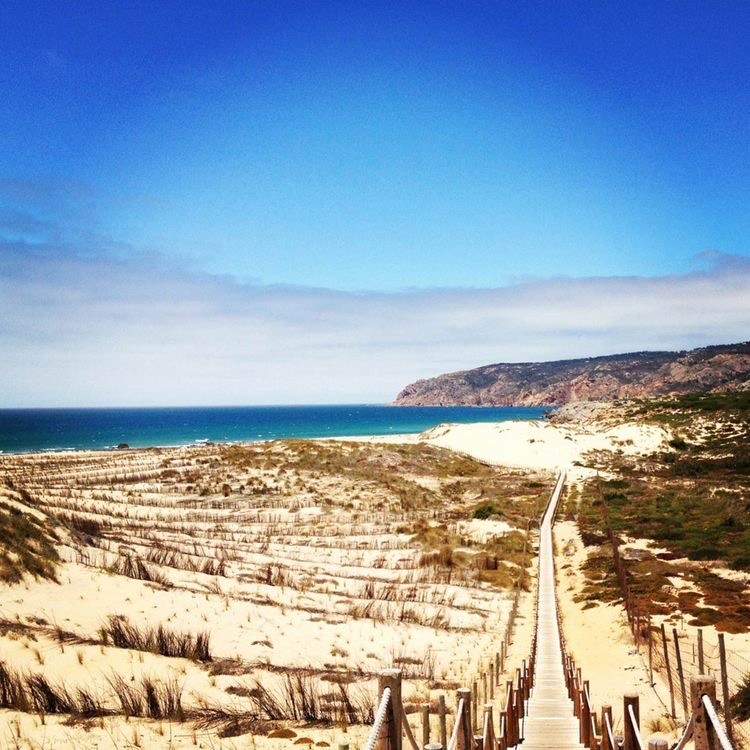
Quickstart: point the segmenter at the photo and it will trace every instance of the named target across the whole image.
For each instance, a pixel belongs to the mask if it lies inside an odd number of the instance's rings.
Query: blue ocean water
[[[132,447],[185,445],[199,441],[227,442],[276,439],[417,433],[443,422],[485,422],[540,419],[550,409],[529,407],[398,407],[378,405],[329,405],[323,406],[213,407],[133,408],[59,409],[0,409],[0,451],[5,452],[106,448],[125,443]]]

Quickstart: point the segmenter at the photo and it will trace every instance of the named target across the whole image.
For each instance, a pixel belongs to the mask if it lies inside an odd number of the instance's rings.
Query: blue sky
[[[497,361],[607,353],[635,348],[680,348],[747,338],[750,217],[750,6],[744,3],[208,2],[55,3],[10,1],[0,17],[0,353],[9,364],[1,405],[386,401],[410,379]],[[121,374],[126,350],[132,363],[151,351],[147,377],[127,385]],[[687,318],[675,291],[690,287],[693,307]],[[309,373],[289,374],[291,352],[308,363]],[[211,345],[224,367],[197,364]],[[615,320],[592,305],[610,304],[624,312]],[[569,289],[568,297],[539,297],[551,289]],[[642,303],[656,287],[661,299]]]

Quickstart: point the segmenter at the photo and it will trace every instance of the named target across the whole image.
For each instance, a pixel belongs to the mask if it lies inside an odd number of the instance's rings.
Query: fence
[[[608,507],[599,487],[599,495],[607,536],[611,545],[614,565],[628,620],[635,644],[639,651],[643,648],[647,653],[651,684],[654,685],[654,672],[661,673],[669,690],[670,714],[674,720],[680,713],[686,721],[690,714],[690,692],[686,675],[691,673],[715,677],[721,689],[718,706],[728,738],[741,742],[745,746],[750,746],[750,738],[745,730],[733,724],[730,700],[750,675],[750,662],[742,656],[727,649],[723,633],[717,633],[717,642],[713,643],[703,637],[703,629],[697,629],[695,638],[686,631],[679,632],[674,626],[669,633],[664,623],[655,626],[650,615],[641,609],[629,586],[627,567],[620,553],[620,543],[612,528]]]

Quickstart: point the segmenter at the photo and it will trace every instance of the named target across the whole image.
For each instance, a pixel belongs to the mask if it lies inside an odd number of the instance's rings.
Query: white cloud
[[[443,289],[350,293],[321,289],[243,284],[232,278],[193,273],[156,256],[79,255],[62,246],[0,243],[0,355],[2,362],[0,405],[69,405],[230,404],[388,401],[412,379],[494,362],[552,359],[649,349],[678,349],[747,339],[750,328],[750,259],[714,254],[702,259],[707,267],[686,274],[652,278],[564,278],[533,280],[498,289]]]

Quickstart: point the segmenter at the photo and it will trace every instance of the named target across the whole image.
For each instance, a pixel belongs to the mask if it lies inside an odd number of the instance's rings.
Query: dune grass
[[[44,523],[32,515],[16,507],[0,505],[0,581],[13,584],[19,582],[25,574],[40,578],[55,579],[59,556],[54,546],[55,539],[54,532]]]

